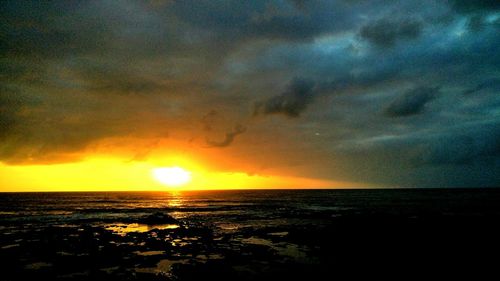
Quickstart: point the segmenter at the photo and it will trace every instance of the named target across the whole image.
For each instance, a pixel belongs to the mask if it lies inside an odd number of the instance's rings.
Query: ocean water
[[[223,272],[228,279],[239,278],[244,280],[273,279],[277,276],[318,276],[333,269],[340,270],[353,263],[367,266],[376,264],[379,270],[386,261],[411,269],[412,265],[431,268],[435,264],[448,264],[454,267],[463,263],[488,265],[491,260],[477,258],[489,253],[494,254],[499,250],[500,202],[500,189],[383,189],[379,190],[248,190],[226,191],[26,193],[0,193],[0,259],[8,261],[4,280],[20,280],[41,276],[52,279],[85,280],[92,278],[96,280],[195,280],[199,277],[215,276]],[[428,256],[424,263],[415,257],[420,254]],[[388,255],[383,264],[379,256],[382,251]],[[161,218],[152,223],[150,217]]]
[[[61,192],[39,193],[0,193],[0,220],[4,223],[20,223],[65,224],[98,221],[119,221],[123,219],[139,218],[151,213],[162,212],[169,214],[175,218],[187,221],[219,225],[234,223],[236,227],[264,223],[274,225],[295,223],[301,220],[357,214],[394,214],[410,217],[434,215],[478,215],[499,214],[500,190],[489,189],[378,189],[376,190],[244,190],[164,192]]]

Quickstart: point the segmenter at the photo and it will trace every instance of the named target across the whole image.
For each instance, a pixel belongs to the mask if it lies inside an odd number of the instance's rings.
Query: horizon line
[[[327,188],[242,188],[220,189],[183,189],[147,190],[76,190],[58,190],[20,191],[0,191],[0,194],[5,193],[104,193],[149,192],[208,192],[215,191],[219,192],[230,191],[260,191],[258,190],[267,191],[300,191],[309,190],[313,191],[326,190],[433,190],[448,189],[452,190],[463,189],[496,189],[500,187],[488,186],[475,187],[469,186],[471,187],[357,187]]]

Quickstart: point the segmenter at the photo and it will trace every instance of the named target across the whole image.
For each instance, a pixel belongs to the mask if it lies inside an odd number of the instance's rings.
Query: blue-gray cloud
[[[465,12],[488,11],[493,11],[498,10],[500,9],[500,5],[498,1],[492,0],[479,0],[475,1],[459,0],[453,0],[452,3],[454,8],[461,12]]]
[[[313,102],[317,93],[314,82],[298,78],[293,79],[284,92],[278,95],[271,97],[264,101],[256,103],[254,109],[254,115],[263,114],[283,114],[289,117],[299,117],[301,113],[305,110],[310,103]]]
[[[419,114],[423,111],[425,106],[436,97],[439,93],[439,89],[435,87],[434,88],[428,87],[421,87],[412,89],[398,97],[392,102],[389,105],[384,112],[387,116],[392,117],[401,117]]]
[[[392,47],[397,41],[415,39],[422,33],[422,23],[417,20],[409,18],[398,20],[383,18],[369,23],[361,28],[360,32],[360,36],[375,45],[381,47]]]

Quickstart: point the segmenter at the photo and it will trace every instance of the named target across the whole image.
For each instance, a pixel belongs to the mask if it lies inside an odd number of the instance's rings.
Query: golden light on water
[[[182,168],[178,167],[164,167],[160,168],[153,169],[153,175],[155,179],[161,183],[171,187],[176,187],[184,185],[191,181],[191,173]]]

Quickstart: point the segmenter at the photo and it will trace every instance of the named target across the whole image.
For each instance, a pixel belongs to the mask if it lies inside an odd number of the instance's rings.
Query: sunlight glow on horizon
[[[348,182],[340,182],[317,179],[297,177],[286,175],[251,175],[244,172],[232,171],[215,171],[209,170],[188,159],[180,157],[173,157],[164,161],[138,162],[132,162],[117,158],[90,158],[80,162],[62,164],[42,165],[7,165],[0,162],[0,192],[47,191],[168,191],[173,189],[178,190],[258,189],[309,188],[343,188],[362,187],[362,185]],[[186,175],[177,174],[181,179],[167,179],[163,176],[152,176],[152,171],[157,171],[161,167],[181,167],[184,172],[189,173],[189,180],[185,180]],[[171,184],[164,185],[171,181]]]

